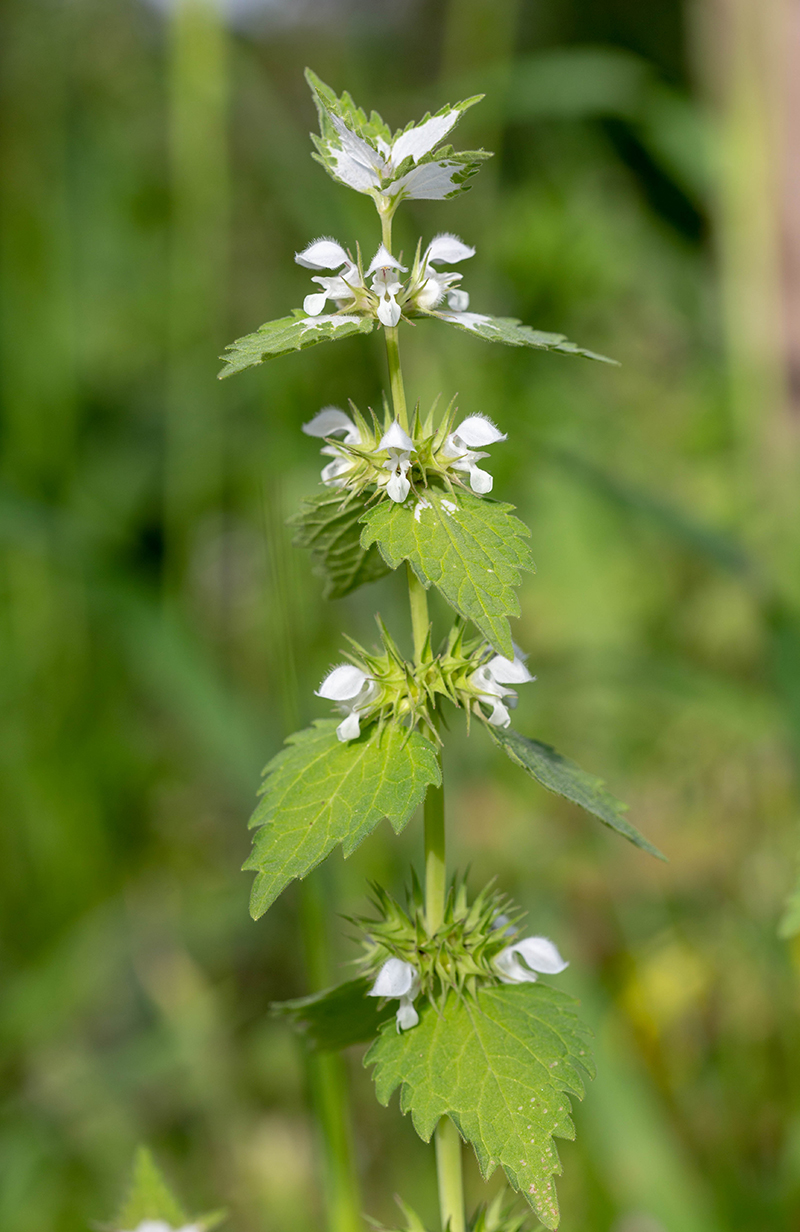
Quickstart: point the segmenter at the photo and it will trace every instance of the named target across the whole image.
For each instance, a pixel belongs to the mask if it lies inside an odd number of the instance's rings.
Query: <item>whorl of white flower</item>
[[[442,263],[453,264],[473,256],[476,250],[465,244],[456,236],[449,233],[442,233],[434,237],[422,256],[415,284],[417,289],[411,293],[411,301],[414,307],[423,311],[431,311],[444,301],[453,311],[463,311],[468,307],[469,297],[466,292],[454,287],[462,278],[462,273],[436,270],[435,265]]]
[[[340,310],[352,306],[358,290],[364,286],[357,266],[342,246],[332,238],[324,237],[313,242],[301,252],[295,254],[295,262],[307,268],[319,270],[326,269],[340,271],[332,277],[315,276],[311,279],[321,287],[322,291],[305,296],[303,309],[310,317],[318,317],[323,313],[328,299],[334,300]]]
[[[334,667],[324,679],[316,692],[317,696],[336,702],[340,712],[346,716],[337,728],[337,736],[340,742],[346,742],[359,737],[361,716],[370,708],[380,694],[380,688],[376,681],[355,665],[345,664]]]
[[[558,974],[564,971],[569,964],[563,960],[556,946],[548,938],[541,936],[532,936],[517,941],[503,949],[493,960],[502,983],[510,984],[537,981],[537,973],[548,974]]]
[[[419,974],[413,965],[394,957],[387,960],[381,968],[373,986],[368,995],[387,999],[398,998],[400,1002],[396,1015],[397,1031],[407,1030],[417,1025],[419,1021],[419,1016],[413,1004],[414,998],[418,995],[420,985]]]
[[[492,707],[492,712],[488,719],[489,724],[505,728],[511,724],[507,706],[513,709],[517,702],[517,694],[513,689],[503,688],[507,684],[519,684],[535,680],[528,670],[523,653],[514,645],[515,655],[512,661],[498,654],[473,672],[467,682],[477,691],[479,700]],[[507,705],[501,700],[507,698]]]
[[[493,486],[493,477],[477,465],[478,461],[490,455],[481,451],[481,447],[507,440],[507,434],[503,434],[488,417],[480,414],[474,414],[463,420],[445,440],[442,450],[442,458],[452,460],[448,463],[451,469],[469,474],[470,484],[473,491],[481,495],[489,493]]]
[[[378,450],[386,450],[389,456],[383,467],[389,472],[384,482],[388,496],[397,503],[403,503],[410,489],[410,483],[407,477],[407,473],[411,466],[411,454],[414,450],[414,442],[395,420],[378,444]]]
[[[162,1220],[156,1220],[146,1219],[138,1224],[136,1228],[127,1230],[127,1232],[201,1232],[199,1225],[194,1223],[189,1225],[184,1225],[180,1228],[174,1229],[172,1225]],[[126,1230],[121,1229],[120,1232],[126,1232]]]
[[[302,426],[302,431],[308,435],[320,438],[330,437],[342,433],[343,444],[358,445],[362,443],[360,431],[357,426],[344,411],[334,406],[326,406],[311,421]],[[340,487],[346,483],[346,473],[352,468],[353,460],[349,454],[335,444],[327,444],[321,448],[321,453],[334,459],[323,467],[321,474],[322,482],[329,486]]]
[[[373,275],[371,289],[378,298],[377,317],[386,328],[396,326],[401,317],[401,308],[395,297],[403,290],[403,284],[397,275],[398,270],[405,272],[407,267],[401,265],[399,261],[390,254],[382,243],[366,272],[367,277]]]

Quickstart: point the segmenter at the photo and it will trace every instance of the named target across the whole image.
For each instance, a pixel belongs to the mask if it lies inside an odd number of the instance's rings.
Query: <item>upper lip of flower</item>
[[[516,941],[503,949],[494,959],[495,966],[502,982],[509,983],[536,982],[537,978],[536,972],[544,974],[560,974],[569,964],[562,957],[553,942],[542,936],[531,936]]]

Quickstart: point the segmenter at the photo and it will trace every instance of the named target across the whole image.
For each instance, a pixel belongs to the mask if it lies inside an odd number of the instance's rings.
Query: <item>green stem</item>
[[[400,362],[398,331],[397,327],[384,327],[391,392],[395,417],[402,429],[408,433],[409,425],[403,378]],[[382,242],[391,255],[392,243],[392,211],[381,212]]]
[[[398,328],[394,327],[385,327],[386,346],[392,398],[395,417],[401,427],[406,433],[409,429],[409,424],[402,373],[400,363],[398,337]]]
[[[407,573],[414,645],[415,660],[418,664],[421,660],[429,629],[429,619],[426,589],[413,570],[409,562],[407,565]]]
[[[428,935],[435,933],[443,923],[446,898],[446,856],[444,790],[443,786],[428,789],[424,804],[425,887],[425,921]],[[444,1116],[437,1126],[435,1139],[441,1223],[443,1232],[466,1232],[462,1174],[461,1141],[453,1122]],[[404,430],[408,432],[408,419],[403,379],[401,371],[397,328],[386,328],[385,333],[391,392],[395,417]],[[416,663],[420,663],[429,628],[429,620],[426,590],[409,565],[407,571]],[[391,213],[381,213],[382,235],[384,246],[391,252]]]
[[[437,1126],[435,1140],[441,1224],[443,1232],[465,1232],[465,1215],[463,1191],[461,1142],[458,1131],[449,1117],[443,1117]]]
[[[446,892],[446,859],[444,801],[444,790],[441,786],[429,788],[424,803],[424,829],[426,890],[425,907],[427,933],[431,936],[443,923]]]

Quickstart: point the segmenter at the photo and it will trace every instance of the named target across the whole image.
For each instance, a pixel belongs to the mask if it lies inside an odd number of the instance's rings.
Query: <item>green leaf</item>
[[[135,1155],[129,1191],[115,1222],[120,1229],[135,1229],[144,1220],[162,1220],[175,1227],[186,1224],[188,1219],[168,1187],[149,1150],[140,1146]]]
[[[371,508],[363,517],[362,545],[366,548],[375,542],[388,565],[394,570],[405,558],[425,586],[435,585],[453,608],[474,623],[498,653],[512,659],[514,653],[508,617],[521,614],[515,588],[521,582],[520,571],[534,568],[526,538],[530,533],[523,523],[511,515],[514,506],[460,492],[454,499],[457,507],[448,513],[449,496],[431,488],[424,495],[431,507],[419,510],[411,499],[401,504],[387,501]]]
[[[289,1018],[294,1028],[307,1039],[314,1048],[321,1051],[334,1051],[373,1040],[384,1023],[395,1018],[396,1006],[390,1003],[379,1008],[380,999],[368,996],[373,981],[367,978],[358,978],[328,990],[290,1001],[273,1003],[270,1010],[277,1015]]]
[[[447,104],[432,116],[429,112],[421,119],[393,133],[375,110],[367,117],[346,92],[340,97],[308,68],[305,75],[312,92],[320,123],[320,136],[311,135],[316,151],[313,156],[337,182],[376,198],[382,194],[391,199],[447,199],[470,187],[467,182],[491,154],[483,150],[455,152],[451,145],[441,143],[452,131],[465,111],[482,99],[483,95],[473,96],[453,105]],[[413,154],[408,142],[415,144]]]
[[[255,332],[238,339],[226,348],[226,354],[221,357],[225,365],[218,375],[222,379],[276,357],[307,348],[321,342],[339,340],[357,334],[370,334],[374,325],[374,319],[368,316],[344,315],[325,315],[313,318],[296,309],[293,315],[266,323]]]
[[[550,746],[527,738],[512,730],[489,727],[490,734],[513,761],[549,790],[564,797],[596,816],[606,825],[658,859],[666,861],[666,857],[637,830],[625,817],[627,806],[613,797],[604,787],[602,780],[584,771]]]
[[[581,347],[567,339],[565,335],[536,330],[523,324],[518,319],[496,317],[486,314],[470,312],[452,312],[444,310],[435,310],[422,314],[438,318],[466,332],[492,342],[499,342],[513,346],[522,346],[580,356],[614,365],[619,362]]]
[[[583,1098],[585,1076],[594,1076],[587,1041],[588,1032],[574,1015],[575,1000],[563,993],[538,983],[482,988],[472,1000],[449,996],[443,1009],[426,1004],[417,1026],[399,1035],[392,1024],[385,1026],[365,1057],[365,1064],[373,1066],[378,1101],[387,1105],[395,1088],[400,1087],[400,1108],[411,1113],[416,1132],[428,1142],[440,1117],[450,1115],[463,1137],[473,1145],[484,1179],[501,1165],[511,1185],[524,1195],[548,1229],[558,1226],[558,1204],[552,1177],[562,1170],[552,1137],[575,1138],[568,1093]]]
[[[260,917],[293,878],[303,878],[341,842],[346,858],[385,816],[399,834],[425,796],[427,787],[442,782],[436,750],[419,732],[394,725],[373,725],[356,740],[341,744],[336,736],[336,720],[318,720],[311,726],[287,738],[287,746],[267,764],[260,802],[249,824],[258,828],[252,853],[243,868],[257,872],[251,896],[251,912],[254,918]]]
[[[324,579],[324,598],[338,599],[365,585],[387,575],[391,571],[376,548],[364,548],[361,543],[361,529],[360,521],[365,509],[365,498],[360,495],[346,502],[341,492],[327,492],[305,499],[298,514],[289,519],[289,525],[296,528],[294,545],[310,549],[315,573]]]

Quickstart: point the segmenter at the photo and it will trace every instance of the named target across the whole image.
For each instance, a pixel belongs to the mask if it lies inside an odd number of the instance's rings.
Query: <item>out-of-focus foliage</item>
[[[297,676],[298,724],[326,714],[312,692],[349,631],[369,641],[376,608],[398,639],[411,636],[397,578],[326,605],[303,552],[288,573],[275,568],[274,529],[318,483],[317,449],[299,429],[325,403],[379,406],[385,376],[378,338],[357,337],[288,357],[219,385],[215,378],[222,344],[288,312],[308,288],[291,257],[319,234],[377,244],[372,203],[333,185],[310,157],[315,115],[301,74],[305,63],[397,126],[452,97],[488,93],[462,120],[463,142],[498,152],[458,201],[408,204],[396,227],[406,253],[444,228],[478,247],[469,289],[486,310],[561,332],[621,361],[619,368],[476,342],[434,320],[404,329],[404,369],[413,400],[458,392],[461,412],[490,412],[510,440],[493,451],[494,490],[530,524],[538,573],[526,580],[515,634],[539,680],[521,701],[517,724],[603,777],[671,863],[662,867],[529,781],[475,726],[469,742],[453,733],[446,768],[453,853],[529,907],[531,930],[550,933],[572,964],[560,985],[578,993],[595,1028],[598,1077],[578,1110],[578,1144],[562,1146],[564,1227],[620,1232],[790,1231],[800,1216],[800,1041],[794,950],[775,933],[794,870],[798,805],[794,759],[800,746],[800,626],[790,575],[757,547],[783,507],[781,491],[753,480],[759,463],[735,414],[722,341],[713,160],[678,0],[554,0],[273,4],[236,6],[237,25],[223,27],[212,8],[104,0],[6,0],[2,51],[0,597],[1,939],[0,1225],[4,1232],[80,1232],[113,1209],[136,1143],[149,1141],[192,1210],[228,1206],[236,1232],[318,1227],[314,1148],[297,1043],[267,1005],[308,991],[291,891],[257,924],[248,917],[247,827],[261,768],[281,747]],[[436,1203],[432,1161],[409,1123],[377,1105],[357,1053],[351,1059],[359,1164],[369,1213],[390,1222],[396,1190],[433,1226]],[[333,854],[322,876],[334,910],[359,911],[365,874],[401,892],[406,861],[420,858],[420,828],[413,821],[399,840],[381,826],[346,864]],[[332,983],[353,951],[332,906]],[[485,1192],[471,1163],[471,1201]],[[766,493],[753,519],[751,492]]]

